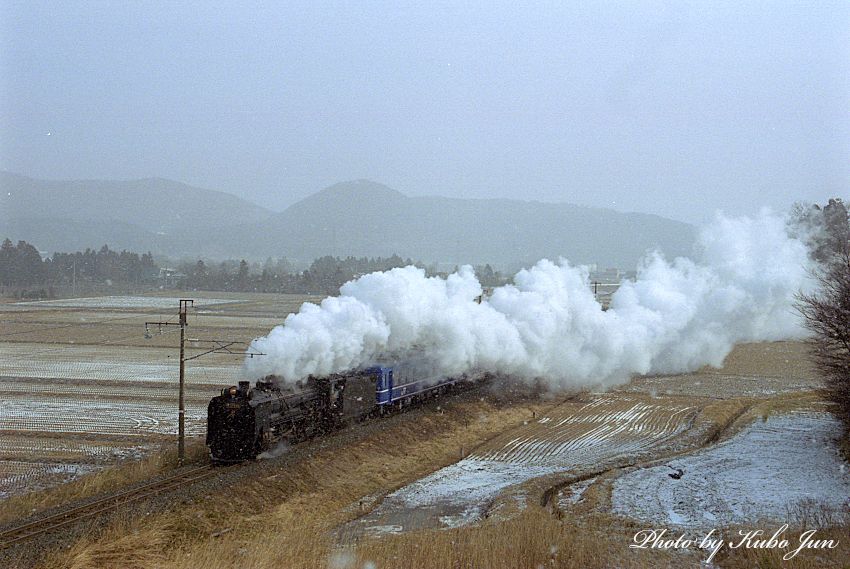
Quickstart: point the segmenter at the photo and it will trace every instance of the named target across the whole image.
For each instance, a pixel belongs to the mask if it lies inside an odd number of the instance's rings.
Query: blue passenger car
[[[453,379],[429,377],[424,377],[398,366],[375,365],[369,368],[366,371],[377,376],[376,387],[376,403],[378,407],[404,404],[410,400],[423,397],[433,392],[441,391],[459,380]]]

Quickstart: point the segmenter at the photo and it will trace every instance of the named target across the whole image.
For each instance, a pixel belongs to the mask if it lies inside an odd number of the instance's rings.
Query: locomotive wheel
[[[256,446],[257,454],[268,451],[271,445],[271,440],[270,433],[265,430],[261,430],[259,435],[257,438],[255,446]]]

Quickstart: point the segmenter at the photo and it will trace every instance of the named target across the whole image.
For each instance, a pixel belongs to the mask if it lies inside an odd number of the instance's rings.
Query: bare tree
[[[798,293],[797,309],[804,320],[804,324],[813,334],[810,342],[812,358],[817,369],[825,381],[825,387],[828,398],[832,403],[836,412],[850,428],[850,250],[844,245],[816,275],[820,289],[812,294]]]

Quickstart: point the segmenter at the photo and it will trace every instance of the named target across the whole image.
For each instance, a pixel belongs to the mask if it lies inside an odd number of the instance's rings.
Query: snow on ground
[[[434,527],[446,528],[462,526],[480,520],[490,502],[508,487],[542,476],[558,472],[566,472],[591,465],[597,465],[615,457],[638,454],[686,429],[694,412],[691,408],[673,404],[652,404],[634,396],[613,396],[605,394],[592,397],[591,401],[579,409],[571,405],[562,406],[549,414],[496,438],[470,456],[388,495],[375,511],[343,528],[343,532],[370,534],[381,533],[386,526],[401,527],[405,531]]]
[[[176,320],[178,297],[117,296],[3,304],[0,308],[5,324],[0,345],[0,391],[6,395],[0,417],[0,459],[0,498],[63,483],[78,476],[128,458],[140,457],[157,451],[177,430],[178,328],[163,330],[173,347],[162,346],[163,341],[156,339],[148,345],[143,338],[145,321]],[[195,310],[190,311],[190,337],[240,339],[248,340],[282,322],[287,314],[314,297],[299,295],[210,294],[213,298],[200,298],[193,292]],[[204,434],[207,401],[243,376],[241,356],[211,355],[186,363],[187,432],[192,436]],[[189,356],[202,352],[209,344],[188,340]]]
[[[559,493],[559,507],[565,508],[566,507],[577,504],[583,500],[584,493],[597,479],[597,477],[593,477],[582,481],[572,484]]]
[[[0,461],[0,500],[7,498],[12,495],[20,492],[20,488],[25,487],[31,490],[36,490],[56,485],[99,470],[104,467],[88,464],[9,461]]]
[[[135,435],[172,434],[177,432],[177,414],[176,405],[159,402],[149,403],[143,401],[121,400],[94,400],[82,401],[77,398],[54,397],[49,399],[7,399],[4,403],[3,412],[0,416],[0,430],[38,432],[82,433],[112,435]],[[186,410],[186,432],[191,435],[204,433],[206,418],[206,402],[190,402]]]
[[[80,380],[66,382],[58,379],[12,378],[0,377],[0,393],[5,393],[6,397],[31,398],[74,397],[81,400],[94,399],[115,399],[128,398],[147,401],[157,400],[164,401],[174,401],[177,397],[177,388],[174,381],[160,383],[152,382],[139,383],[127,382],[120,383],[96,380],[92,381]],[[197,384],[193,382],[187,383],[185,391],[188,399],[207,402],[220,393],[223,384]],[[230,383],[236,383],[236,378]]]
[[[149,308],[164,309],[175,308],[179,303],[180,298],[174,297],[119,296],[105,296],[103,297],[77,298],[51,300],[18,302],[13,306],[30,306],[50,308],[80,308],[113,309],[126,309]],[[207,298],[195,298],[193,306],[195,307],[246,302],[246,300]]]
[[[112,440],[105,440],[98,435],[90,437],[68,436],[64,433],[56,433],[53,437],[44,432],[32,437],[27,431],[15,434],[4,433],[0,456],[14,461],[14,457],[19,457],[22,461],[26,456],[26,461],[73,462],[107,464],[118,459],[141,458],[149,451],[160,447],[156,442],[128,447],[126,439]],[[0,472],[4,461],[0,460]]]
[[[850,503],[850,471],[840,455],[834,441],[841,433],[841,425],[831,415],[820,413],[796,413],[772,417],[752,424],[730,439],[709,449],[671,461],[666,465],[642,469],[623,475],[615,481],[612,493],[612,509],[614,513],[634,518],[654,525],[715,528],[730,524],[751,523],[763,518],[792,523],[794,507],[802,501],[823,504],[834,509]],[[684,469],[684,474],[678,481],[669,477],[670,467]]]
[[[84,345],[50,345],[35,343],[21,343],[7,342],[0,344],[0,377],[19,378],[55,378],[65,380],[83,379],[88,380],[119,380],[137,382],[176,382],[179,363],[175,348],[151,348]],[[188,381],[224,384],[231,384],[240,374],[241,362],[235,359],[229,362],[211,361],[200,364],[193,362],[186,365]]]

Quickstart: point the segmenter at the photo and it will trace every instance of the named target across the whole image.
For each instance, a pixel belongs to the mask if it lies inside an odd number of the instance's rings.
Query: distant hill
[[[11,174],[0,174],[0,236],[28,240],[44,251],[70,251],[103,245],[172,255],[260,259],[284,256],[306,262],[323,255],[388,256],[394,253],[428,262],[457,263],[493,263],[499,266],[529,264],[543,257],[565,257],[574,262],[631,268],[647,250],[658,248],[670,257],[690,253],[696,231],[690,225],[657,216],[570,205],[510,200],[477,200],[436,197],[410,197],[381,184],[364,180],[339,183],[296,203],[276,214],[229,194],[205,190],[162,179],[149,179],[125,182],[85,181],[56,182],[35,180]]]
[[[303,200],[257,225],[249,239],[263,247],[272,236],[274,250],[303,260],[327,254],[364,256],[398,254],[410,258],[452,263],[471,262],[489,262],[504,265],[528,264],[544,257],[555,259],[562,255],[575,263],[597,263],[601,266],[634,267],[647,250],[659,248],[669,256],[690,255],[695,235],[694,226],[653,215],[617,212],[613,210],[572,205],[500,199],[476,200],[439,197],[408,197],[381,184],[361,180],[337,184]]]
[[[55,181],[39,180],[0,171],[0,234],[33,242],[40,250],[65,251],[108,244],[112,247],[155,251],[172,254],[196,254],[214,229],[238,223],[252,223],[268,218],[272,212],[252,203],[227,193],[203,189],[160,178],[125,181],[84,180],[78,181]]]

